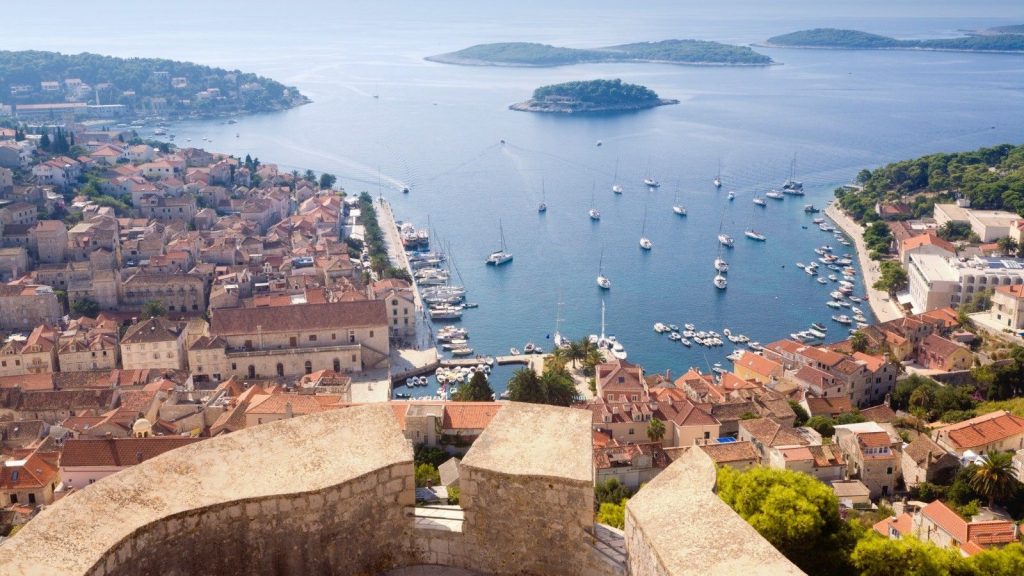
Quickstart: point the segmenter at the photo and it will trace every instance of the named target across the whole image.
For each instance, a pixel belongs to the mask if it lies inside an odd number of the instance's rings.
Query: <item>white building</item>
[[[988,258],[976,257],[964,260],[950,258],[935,254],[910,254],[908,261],[909,291],[914,313],[919,313],[949,306],[956,307],[961,303],[968,301],[975,293],[999,287],[1024,284],[1024,260],[1009,258]]]

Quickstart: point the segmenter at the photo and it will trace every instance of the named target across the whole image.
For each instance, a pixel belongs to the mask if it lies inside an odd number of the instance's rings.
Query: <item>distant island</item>
[[[665,63],[693,65],[763,66],[774,64],[772,59],[747,47],[697,40],[666,40],[662,41],[634,43],[590,49],[582,49],[558,47],[545,44],[520,42],[480,44],[454,52],[426,57],[428,61],[461,65],[491,66],[547,67],[587,63],[632,62],[643,63]]]
[[[644,86],[624,83],[620,79],[605,80],[576,81],[540,87],[534,90],[533,97],[529,100],[511,105],[510,109],[518,111],[571,114],[631,111],[645,109],[663,105],[678,104],[678,100],[660,98],[657,93]]]
[[[820,28],[795,32],[769,38],[765,46],[776,47],[848,49],[902,49],[985,52],[1024,52],[1024,34],[997,32],[945,39],[903,40],[855,30]]]
[[[8,107],[11,114],[26,121],[65,118],[69,113],[77,118],[140,118],[146,116],[170,118],[201,118],[283,110],[310,102],[296,89],[256,74],[164,59],[142,58],[120,58],[87,53],[72,55],[42,51],[0,51],[0,105]]]

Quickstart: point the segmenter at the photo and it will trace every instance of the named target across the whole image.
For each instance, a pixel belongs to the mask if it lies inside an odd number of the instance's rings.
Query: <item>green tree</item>
[[[862,576],[883,576],[902,575],[925,576],[945,576],[953,574],[970,574],[970,568],[966,560],[953,550],[940,548],[930,543],[926,543],[911,537],[902,538],[898,540],[888,539],[875,534],[869,534],[859,541],[851,556],[851,560]]]
[[[507,386],[510,400],[517,402],[536,403],[544,403],[546,399],[544,389],[535,371],[529,368],[521,368],[514,373]]]
[[[596,376],[596,367],[605,361],[604,357],[601,351],[595,347],[591,346],[587,352],[583,362],[584,367],[582,372],[586,376]]]
[[[427,463],[416,465],[415,472],[415,481],[417,487],[423,487],[436,485],[440,483],[440,477],[437,468],[431,464]]]
[[[646,433],[651,442],[660,442],[666,433],[666,428],[664,423],[659,419],[653,416],[648,425]]]
[[[821,415],[809,418],[805,425],[815,430],[824,437],[832,437],[835,432],[833,420],[826,416],[819,416]]]
[[[618,503],[605,502],[600,505],[596,518],[596,522],[622,530],[624,529],[625,511],[627,500],[623,499]]]
[[[615,504],[629,498],[631,495],[630,491],[615,478],[613,477],[607,479],[603,482],[597,484],[594,489],[595,497],[595,507],[605,503],[611,503]]]
[[[576,388],[574,379],[566,370],[555,365],[546,367],[540,379],[541,385],[544,392],[545,402],[547,404],[566,407],[571,405],[577,400],[578,392]]]
[[[905,288],[908,284],[908,276],[906,270],[897,262],[887,261],[880,264],[880,276],[873,286],[877,290],[886,292],[891,295]]]
[[[1007,237],[998,238],[997,243],[1004,254],[1008,255],[1015,254],[1018,249],[1018,243],[1011,237],[1007,236]]]
[[[577,366],[577,362],[585,361],[589,352],[593,345],[589,341],[587,338],[580,338],[582,339],[570,341],[566,353],[574,368]]]
[[[94,300],[87,298],[79,298],[71,307],[73,312],[81,316],[85,316],[94,318],[100,313],[100,305]]]
[[[789,400],[789,404],[795,415],[794,423],[794,427],[799,427],[804,426],[810,417],[805,408],[794,400]]]
[[[882,254],[888,253],[892,240],[892,233],[887,223],[879,221],[871,224],[864,230],[863,237],[865,244],[869,250],[878,252]]]
[[[989,508],[993,506],[995,502],[1003,500],[1013,495],[1020,487],[1015,475],[1012,458],[1013,452],[988,452],[981,458],[981,462],[974,468],[969,480],[969,484],[979,495],[988,499]]]
[[[869,345],[868,337],[862,331],[858,330],[850,337],[850,345],[853,351],[863,353],[867,352]]]
[[[439,447],[429,447],[424,443],[416,445],[414,451],[414,461],[416,465],[427,463],[432,465],[436,468],[449,459],[450,457],[446,451]]]
[[[864,422],[865,418],[856,410],[850,413],[840,414],[835,420],[835,424],[840,425],[859,423]]]
[[[1012,543],[1000,549],[993,549],[985,550],[971,557],[969,561],[979,573],[988,576],[1018,576],[1024,573],[1024,546],[1020,543]]]
[[[939,237],[951,242],[955,241],[968,240],[972,232],[970,224],[966,222],[953,221],[949,221],[938,228],[938,232]]]
[[[49,152],[52,144],[48,132],[44,132],[40,140],[39,145],[42,150]]]
[[[156,300],[150,300],[144,303],[141,313],[141,319],[147,319],[160,316],[166,316],[167,312],[166,306],[164,305],[162,301]]]
[[[464,386],[460,386],[453,399],[454,401],[477,402],[493,401],[494,395],[486,376],[483,372],[479,371],[474,373],[469,382]]]
[[[838,500],[831,488],[806,474],[794,471],[765,468],[753,468],[742,472],[723,466],[718,472],[718,495],[765,538],[789,559],[810,575],[831,575],[852,573],[848,557],[856,545],[857,529],[840,518]]]
[[[317,182],[317,178],[315,173],[312,169],[307,169],[303,175],[303,179],[309,182],[313,183]]]
[[[337,181],[337,177],[335,175],[328,173],[321,173],[319,180],[319,187],[322,189],[330,189],[334,186]]]

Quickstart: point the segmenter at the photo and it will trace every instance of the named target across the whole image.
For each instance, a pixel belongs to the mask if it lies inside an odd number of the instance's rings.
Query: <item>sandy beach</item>
[[[855,222],[844,212],[840,209],[837,202],[833,202],[825,209],[825,214],[848,236],[854,241],[867,296],[872,310],[876,317],[878,322],[884,322],[898,318],[904,315],[897,304],[889,298],[887,293],[871,288],[880,277],[879,263],[871,260],[863,239],[863,228]]]

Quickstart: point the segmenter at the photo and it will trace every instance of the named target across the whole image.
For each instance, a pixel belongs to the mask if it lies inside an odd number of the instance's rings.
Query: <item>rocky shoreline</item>
[[[630,105],[598,106],[585,103],[576,103],[571,105],[560,102],[548,102],[532,99],[510,105],[509,110],[543,113],[565,114],[625,112],[642,110],[661,106],[679,104],[680,100],[659,98],[657,101],[653,101]]]

